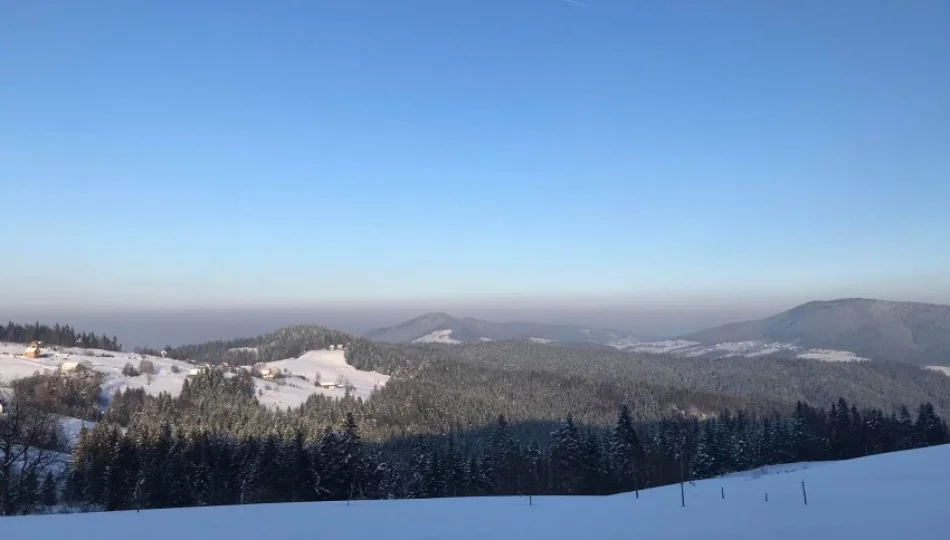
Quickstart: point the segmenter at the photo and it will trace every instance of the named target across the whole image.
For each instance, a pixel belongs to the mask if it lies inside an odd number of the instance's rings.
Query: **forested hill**
[[[788,343],[808,348],[829,349],[849,351],[865,358],[893,361],[919,365],[950,365],[950,306],[915,302],[899,302],[857,298],[849,298],[829,301],[813,301],[764,319],[733,323],[686,335],[681,338],[706,344],[751,341]]]
[[[749,403],[793,403],[800,400],[811,403],[825,403],[841,397],[889,410],[906,403],[932,402],[941,414],[950,414],[950,377],[935,371],[893,362],[824,362],[815,360],[762,357],[735,357],[713,360],[596,349],[584,349],[519,341],[447,346],[443,345],[415,346],[416,350],[447,355],[467,364],[521,372],[546,372],[619,388],[634,388],[643,384],[684,392],[741,397]]]
[[[74,449],[64,494],[70,502],[114,509],[375,497],[424,497],[534,493],[595,494],[678,481],[685,470],[698,477],[805,459],[835,459],[943,443],[948,437],[943,417],[950,401],[950,377],[908,366],[883,363],[834,364],[802,360],[752,359],[692,360],[516,341],[463,345],[398,346],[371,342],[319,327],[292,327],[252,340],[192,347],[191,351],[217,363],[237,344],[266,358],[283,358],[344,341],[347,362],[359,368],[391,373],[393,377],[367,399],[313,395],[301,406],[274,410],[258,402],[260,380],[244,369],[229,373],[214,369],[186,379],[179,394],[132,387],[114,396],[95,428],[81,435]],[[14,388],[9,411],[41,406],[52,412],[98,410],[101,387],[48,392],[70,378],[40,373]],[[99,386],[97,378],[83,378],[90,385]]]
[[[80,332],[68,325],[55,324],[51,326],[39,323],[22,325],[10,322],[5,327],[0,325],[0,342],[23,343],[25,344],[35,340],[40,341],[47,345],[71,347],[81,347],[117,351],[121,351],[122,347],[115,336],[111,338],[104,334],[98,335],[94,333]]]
[[[347,362],[358,369],[381,372],[387,374],[406,374],[413,369],[420,367],[422,359],[397,346],[371,342],[366,339],[336,330],[314,325],[296,325],[255,337],[213,341],[204,343],[174,347],[169,346],[164,349],[168,356],[175,359],[197,363],[209,363],[214,365],[226,362],[232,365],[247,365],[259,362],[270,362],[295,357],[305,352],[341,345],[345,346]],[[159,351],[141,350],[158,356]]]
[[[419,411],[410,424],[436,430],[445,428],[448,417],[464,423],[489,421],[501,413],[514,420],[552,420],[571,413],[584,422],[603,425],[622,402],[631,406],[640,420],[653,420],[675,413],[709,415],[727,408],[742,408],[760,413],[789,410],[795,402],[828,403],[840,397],[890,411],[906,403],[933,403],[939,414],[950,415],[950,379],[943,374],[896,363],[838,363],[763,357],[710,360],[542,344],[524,340],[452,345],[397,345],[375,342],[319,326],[295,326],[254,338],[182,347],[170,350],[175,357],[209,363],[271,361],[292,357],[308,350],[342,343],[347,347],[345,360],[356,368],[394,375],[394,379],[372,399],[381,408],[413,407]]]

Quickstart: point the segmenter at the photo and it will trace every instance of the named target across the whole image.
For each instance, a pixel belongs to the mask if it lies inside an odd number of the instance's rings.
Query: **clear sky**
[[[26,305],[98,309],[289,306],[417,300],[463,302],[526,298],[579,303],[734,303],[855,296],[950,302],[950,4],[944,0],[829,2],[565,0],[126,1],[0,2],[0,261],[0,305],[13,310]]]

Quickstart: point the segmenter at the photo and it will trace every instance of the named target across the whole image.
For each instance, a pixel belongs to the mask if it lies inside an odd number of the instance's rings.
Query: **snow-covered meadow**
[[[69,348],[47,349],[47,356],[39,358],[27,358],[23,356],[25,346],[21,344],[0,343],[0,386],[14,379],[29,376],[37,372],[56,372],[64,362],[80,362],[103,375],[103,398],[107,401],[116,393],[128,388],[141,388],[153,396],[165,392],[177,397],[193,364],[172,359],[127,352],[116,352],[93,349]],[[317,373],[323,381],[345,381],[352,389],[352,395],[368,398],[376,388],[384,386],[390,377],[379,373],[359,370],[346,363],[344,350],[318,350],[307,352],[297,357],[268,363],[267,367],[281,372],[286,377],[271,380],[255,379],[255,389],[259,390],[258,399],[263,405],[271,407],[297,407],[313,394],[323,394],[341,398],[346,391],[341,388],[321,388],[316,385]],[[122,375],[122,369],[128,363],[137,368],[142,360],[149,360],[154,366],[155,374],[133,376]]]
[[[945,539],[950,521],[947,511],[950,494],[950,444],[841,462],[777,466],[684,485],[686,506],[681,506],[680,485],[641,491],[638,499],[633,493],[604,497],[523,497],[418,500],[274,504],[237,507],[221,507],[0,518],[0,531],[5,539],[69,538],[73,540],[99,540],[123,530],[141,540],[226,538],[230,540],[256,540],[260,538],[319,538],[323,540],[385,539],[400,540],[477,540],[526,539],[551,540],[655,538],[672,539],[800,540],[804,539],[919,540]],[[802,482],[807,490],[807,506],[802,493]]]
[[[719,358],[734,356],[755,357],[771,355],[793,356],[797,358],[831,362],[849,362],[868,361],[868,359],[847,351],[824,349],[808,349],[789,343],[758,341],[740,341],[711,344],[702,344],[698,342],[676,339],[670,340],[636,342],[628,341],[611,343],[610,345],[621,350],[658,354],[669,354],[677,356]]]

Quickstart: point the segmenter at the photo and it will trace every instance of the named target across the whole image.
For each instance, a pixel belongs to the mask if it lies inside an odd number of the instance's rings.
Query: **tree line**
[[[439,435],[417,436],[380,443],[364,442],[355,418],[349,413],[341,425],[312,435],[299,430],[233,437],[198,428],[185,430],[164,422],[135,424],[124,432],[115,424],[102,423],[80,434],[64,495],[69,502],[108,510],[305,501],[507,495],[603,495],[710,477],[774,464],[845,459],[950,442],[947,426],[928,403],[919,406],[915,419],[905,407],[888,415],[878,409],[860,409],[841,398],[827,410],[799,403],[790,417],[758,417],[742,411],[725,411],[716,418],[703,419],[679,417],[637,426],[628,407],[622,407],[612,430],[579,426],[570,416],[553,426],[547,442],[520,443],[519,427],[500,416],[490,428],[475,435],[457,431]]]
[[[111,338],[104,334],[98,335],[94,333],[80,332],[68,325],[62,325],[58,323],[51,327],[37,322],[33,324],[18,324],[11,321],[5,327],[0,325],[0,342],[27,343],[34,341],[41,341],[47,345],[69,347],[78,347],[116,351],[121,351],[122,347],[115,336]]]

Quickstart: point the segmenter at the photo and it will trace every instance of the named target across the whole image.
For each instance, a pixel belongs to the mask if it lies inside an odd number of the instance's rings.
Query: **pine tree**
[[[645,470],[645,451],[633,425],[629,409],[625,404],[619,413],[617,422],[609,442],[608,456],[615,479],[617,489],[621,491],[631,491],[642,487],[641,475]]]

